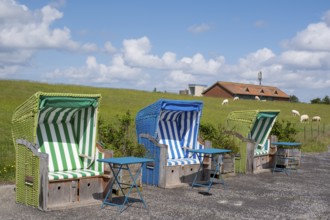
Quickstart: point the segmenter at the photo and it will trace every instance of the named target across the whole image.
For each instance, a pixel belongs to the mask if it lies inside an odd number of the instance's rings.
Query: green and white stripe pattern
[[[268,113],[263,115],[263,113],[259,113],[251,131],[250,135],[252,138],[257,144],[255,151],[255,155],[264,155],[269,153],[269,148],[267,144],[267,139],[276,120],[277,113],[273,113],[275,114]]]
[[[268,155],[269,153],[270,145],[270,141],[268,138],[265,143],[261,148],[259,145],[257,149],[255,149],[254,154],[256,156]]]
[[[79,147],[79,154],[84,155],[88,157],[83,157],[83,167],[87,167],[92,161],[92,160],[88,158],[94,158],[95,153],[96,133],[96,115],[95,113],[96,109],[90,107],[86,109],[81,109],[80,111],[76,113],[76,117],[74,119],[74,127],[76,132],[75,136]]]
[[[96,130],[96,118],[97,110],[91,107],[87,108],[58,108],[48,107],[41,110],[40,111],[37,130],[37,142],[40,147],[39,151],[49,155],[49,180],[56,180],[74,178],[85,177],[99,175],[103,173],[103,166],[94,163],[90,170],[85,168],[94,160],[96,162],[98,158],[94,159],[95,153],[97,157],[104,157],[101,153],[95,150]],[[80,157],[81,154],[86,156],[84,157]]]

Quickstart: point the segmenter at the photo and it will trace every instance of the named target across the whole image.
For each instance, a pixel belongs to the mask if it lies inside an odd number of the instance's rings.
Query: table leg
[[[120,172],[122,169],[122,165],[118,165],[120,166],[116,168],[114,168],[112,164],[109,164],[111,170],[114,175],[114,179],[112,181],[107,194],[103,201],[101,208],[103,208],[106,204],[109,205],[116,206],[120,206],[120,205],[109,202],[107,202],[107,201],[110,195],[110,201],[112,201],[112,195],[113,185],[116,183],[120,189],[124,196],[125,196],[125,194],[118,179],[118,176]],[[117,171],[117,172],[115,171],[116,169]]]
[[[198,175],[203,166],[203,160],[201,160],[199,156],[197,156],[199,160],[200,164],[199,168],[194,178],[193,182],[191,186],[192,186],[192,188],[195,186],[201,186],[201,184],[197,184],[196,182],[198,177]]]
[[[147,206],[140,191],[138,187],[138,183],[137,185],[136,181],[138,178],[141,172],[143,164],[141,164],[134,177],[133,174],[131,172],[129,167],[127,167],[128,169],[128,171],[133,182],[131,185],[129,190],[127,194],[127,200],[129,196],[134,186],[135,189],[136,188],[137,191],[141,200],[144,205],[145,208],[147,208]]]
[[[215,169],[213,174],[211,178],[210,176],[210,180],[208,183],[204,184],[200,184],[196,183],[198,175],[203,166],[203,160],[201,160],[201,156],[199,154],[198,156],[200,163],[200,165],[197,173],[195,176],[194,180],[192,184],[192,189],[194,186],[198,186],[207,187],[208,194],[212,186],[213,182],[215,178],[215,176],[219,171],[219,177],[221,180],[223,185],[226,190],[226,186],[221,174],[220,167],[221,162],[222,164],[222,156],[223,155],[219,154],[218,158],[218,162],[217,160],[216,162],[212,155],[208,157],[212,159],[212,163],[216,164],[216,169]],[[208,156],[204,155],[204,158]]]
[[[219,154],[218,157],[218,161],[215,161],[212,156],[212,159],[213,161],[216,165],[216,169],[214,173],[213,177],[213,179],[218,172],[219,172],[219,178],[221,182],[224,186],[224,189],[226,189],[226,186],[223,178],[221,172],[221,168],[223,159],[223,155],[221,154]]]

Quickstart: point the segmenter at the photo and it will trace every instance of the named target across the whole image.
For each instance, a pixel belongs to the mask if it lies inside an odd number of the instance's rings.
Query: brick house
[[[238,97],[241,99],[255,99],[255,96],[259,96],[260,100],[279,101],[289,101],[291,97],[284,92],[276,87],[270,86],[259,85],[227,82],[218,81],[214,84],[205,90],[202,94],[207,97],[212,97],[231,98]]]

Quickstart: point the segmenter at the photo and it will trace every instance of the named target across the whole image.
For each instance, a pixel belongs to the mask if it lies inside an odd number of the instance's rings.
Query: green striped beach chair
[[[105,170],[104,164],[96,160],[107,157],[112,157],[112,152],[104,149],[96,142],[97,132],[98,109],[100,102],[101,96],[97,94],[93,95],[79,94],[47,93],[39,92],[29,98],[15,110],[12,120],[12,131],[16,154],[16,201],[20,203],[38,208],[45,211],[65,207],[85,205],[97,201],[102,198],[107,184],[109,181],[109,170]]]
[[[270,133],[280,111],[278,110],[248,110],[244,111],[234,111],[229,114],[227,118],[227,127],[238,141],[240,143],[239,152],[236,158],[235,165],[235,172],[240,173],[248,173],[256,171],[258,166],[262,166],[266,169],[265,164],[269,164],[270,139],[269,137]]]

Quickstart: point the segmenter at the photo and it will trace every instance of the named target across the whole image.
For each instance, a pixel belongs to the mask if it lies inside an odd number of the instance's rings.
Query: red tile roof
[[[271,86],[257,85],[251,84],[247,84],[228,82],[221,82],[219,81],[204,91],[203,94],[204,94],[215,86],[217,85],[221,87],[226,90],[233,95],[246,95],[259,96],[278,97],[285,98],[289,98],[289,95],[288,95],[284,92],[276,87]]]

